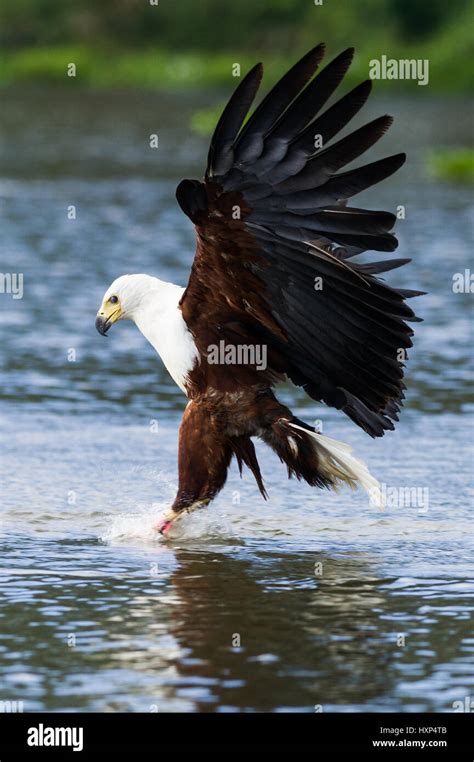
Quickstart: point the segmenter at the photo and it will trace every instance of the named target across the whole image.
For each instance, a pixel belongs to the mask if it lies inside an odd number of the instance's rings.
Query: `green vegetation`
[[[420,95],[435,91],[467,91],[471,82],[473,0],[348,0],[324,0],[321,6],[311,0],[240,0],[231,3],[226,0],[158,0],[107,0],[73,0],[2,0],[0,7],[0,83],[72,83],[66,76],[67,63],[75,63],[77,68],[76,85],[97,87],[130,86],[175,88],[228,83],[231,64],[238,61],[244,72],[258,57],[265,60],[268,81],[275,79],[297,55],[321,40],[327,40],[330,56],[352,43],[357,47],[357,56],[348,84],[367,77],[370,60],[385,55],[391,58],[427,58],[430,62],[430,87],[421,87],[411,80],[380,80],[378,88],[403,89]]]
[[[474,183],[474,150],[466,148],[461,148],[457,149],[439,149],[428,155],[428,167],[431,174],[438,179],[460,183]]]

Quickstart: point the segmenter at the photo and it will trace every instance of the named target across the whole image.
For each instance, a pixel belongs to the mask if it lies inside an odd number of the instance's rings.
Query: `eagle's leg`
[[[156,524],[156,528],[163,534],[169,530],[177,518],[207,505],[224,486],[233,453],[231,443],[223,431],[219,421],[198,403],[191,401],[186,408],[180,427],[178,460],[179,480],[178,492],[172,506],[162,514]]]

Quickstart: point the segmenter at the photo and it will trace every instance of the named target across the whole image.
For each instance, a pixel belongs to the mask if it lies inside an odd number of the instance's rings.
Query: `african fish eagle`
[[[241,473],[244,464],[252,471],[263,498],[267,498],[252,439],[256,436],[268,444],[287,466],[288,474],[317,487],[337,488],[341,483],[366,488],[375,504],[382,502],[379,484],[347,444],[326,438],[280,403],[273,392],[277,383],[289,379],[313,399],[342,411],[372,438],[394,428],[404,396],[404,362],[413,332],[406,322],[418,320],[405,300],[422,292],[389,287],[378,275],[405,264],[409,258],[358,264],[352,258],[368,250],[393,252],[399,243],[390,231],[396,221],[393,213],[350,207],[347,199],[392,175],[407,158],[401,153],[346,171],[338,172],[377,142],[393,122],[390,116],[381,116],[339,140],[332,141],[367,101],[372,81],[364,81],[331,106],[322,110],[351,65],[354,49],[345,50],[314,76],[326,50],[322,43],[310,51],[287,72],[245,121],[263,74],[261,63],[252,68],[236,89],[222,113],[212,137],[204,181],[185,179],[178,185],[176,195],[180,207],[196,226],[196,250],[187,286],[183,288],[146,274],[121,275],[106,291],[95,322],[102,336],[118,319],[131,318],[160,355],[168,371],[188,399],[179,432],[179,490],[172,506],[161,515],[156,527],[164,534],[178,517],[208,504],[225,485],[229,465],[235,455]],[[258,347],[265,352],[241,352]]]

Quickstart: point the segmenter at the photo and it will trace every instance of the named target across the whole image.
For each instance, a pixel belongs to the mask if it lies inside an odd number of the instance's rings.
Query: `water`
[[[423,151],[433,146],[467,143],[469,131],[463,101],[449,104],[459,118],[446,122],[446,101],[373,98],[366,119],[388,111],[399,119],[375,157],[406,148],[410,156],[409,167],[359,201],[383,209],[406,205],[406,220],[399,222],[400,256],[413,256],[412,266],[390,274],[390,282],[431,292],[416,305],[423,318],[409,367],[407,404],[396,433],[373,442],[347,420],[287,387],[278,396],[309,422],[320,418],[326,434],[350,442],[386,487],[389,507],[380,514],[358,493],[329,494],[286,480],[285,471],[263,447],[257,448],[271,498],[265,505],[247,474],[242,481],[233,467],[227,486],[211,507],[182,522],[166,542],[151,529],[157,512],[172,500],[176,484],[177,429],[184,402],[150,347],[131,323],[114,326],[105,342],[94,330],[95,311],[108,284],[122,272],[145,271],[185,285],[194,246],[192,227],[176,206],[173,189],[182,177],[201,175],[207,142],[189,134],[188,119],[196,105],[213,102],[213,94],[174,97],[150,93],[93,93],[19,90],[6,92],[2,161],[2,272],[24,272],[24,299],[0,295],[2,483],[0,638],[0,700],[23,700],[25,711],[292,711],[453,710],[453,703],[473,694],[472,433],[470,295],[452,293],[452,274],[465,271],[472,248],[472,209],[465,189],[433,182],[423,170]],[[149,149],[149,134],[159,133],[159,150]],[[76,221],[66,218],[69,205],[76,206]]]

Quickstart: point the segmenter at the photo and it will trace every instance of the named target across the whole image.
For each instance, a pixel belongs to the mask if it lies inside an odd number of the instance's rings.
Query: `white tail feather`
[[[352,447],[347,444],[308,430],[291,422],[290,427],[301,431],[313,438],[319,461],[319,469],[322,475],[330,480],[336,490],[340,482],[344,482],[354,489],[360,484],[365,489],[369,496],[372,504],[383,510],[385,504],[379,482],[370,473],[366,464],[352,455]]]

